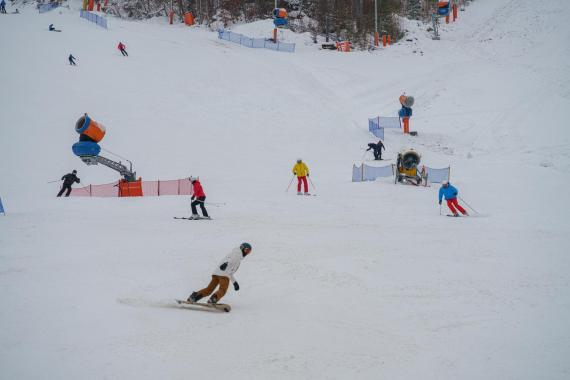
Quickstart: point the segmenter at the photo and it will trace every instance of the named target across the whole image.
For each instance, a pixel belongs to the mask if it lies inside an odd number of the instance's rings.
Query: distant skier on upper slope
[[[119,49],[123,56],[127,56],[128,58],[128,54],[126,50],[126,46],[121,42],[120,41],[117,47]]]

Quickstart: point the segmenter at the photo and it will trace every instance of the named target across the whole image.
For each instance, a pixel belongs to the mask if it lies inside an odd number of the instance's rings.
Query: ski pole
[[[48,184],[58,182],[62,180],[55,180],[53,181],[49,181],[47,182]]]
[[[439,207],[439,215],[441,216],[442,215],[441,210],[442,210],[442,206],[440,202]]]
[[[287,193],[292,183],[295,176],[293,175],[291,178],[291,180],[286,190]]]
[[[367,152],[366,150],[365,150],[361,158],[361,162],[364,161],[365,156]]]
[[[204,204],[215,207],[220,207],[226,205],[226,203],[216,203],[204,202]]]
[[[307,178],[308,178],[311,185],[312,185],[314,191],[315,190],[316,192],[316,188],[313,183],[310,177],[311,176],[307,176]]]
[[[462,196],[458,196],[459,199],[473,211],[477,214],[479,214],[479,212],[477,211],[472,207],[462,198],[460,197]]]

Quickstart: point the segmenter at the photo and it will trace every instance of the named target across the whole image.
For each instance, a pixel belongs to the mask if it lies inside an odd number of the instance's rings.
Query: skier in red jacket
[[[125,49],[126,49],[126,46],[121,42],[120,41],[117,47],[121,52],[123,56],[128,56],[128,54]]]
[[[192,201],[191,206],[192,211],[192,215],[189,219],[200,219],[202,218],[198,215],[196,206],[199,204],[203,215],[202,219],[211,219],[208,214],[206,209],[204,205],[206,197],[201,184],[198,178],[191,176],[189,179],[192,184],[193,190],[193,194],[191,198]]]

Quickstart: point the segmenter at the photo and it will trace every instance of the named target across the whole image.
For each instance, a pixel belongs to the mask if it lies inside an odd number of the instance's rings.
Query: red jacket
[[[126,46],[124,44],[120,43],[119,43],[117,47],[118,47],[119,50],[122,50],[126,48]]]
[[[195,181],[194,181],[192,185],[193,187],[193,196],[196,197],[206,197],[200,182],[197,180]]]

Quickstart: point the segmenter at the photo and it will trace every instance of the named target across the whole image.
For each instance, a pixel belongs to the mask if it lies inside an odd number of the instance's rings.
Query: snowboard
[[[232,307],[228,304],[220,304],[222,303],[216,304],[205,303],[195,302],[191,302],[183,300],[180,300],[176,299],[176,302],[180,305],[188,305],[200,307],[209,309],[218,310],[216,311],[230,312]]]
[[[174,217],[174,219],[192,220],[212,220],[212,218],[208,218],[200,217],[196,219],[195,218],[183,217]]]

